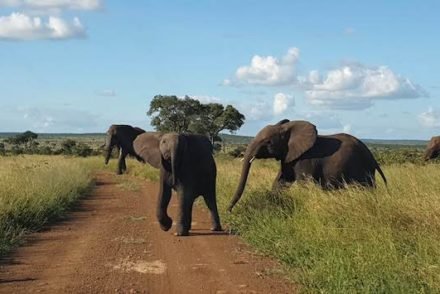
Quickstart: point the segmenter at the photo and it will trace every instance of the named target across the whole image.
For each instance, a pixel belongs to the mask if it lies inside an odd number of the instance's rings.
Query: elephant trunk
[[[252,162],[255,158],[255,154],[254,149],[251,145],[246,152],[243,159],[243,163],[242,170],[239,182],[239,184],[233,197],[229,205],[228,210],[230,213],[232,209],[242,196],[247,180]]]
[[[105,150],[105,164],[107,165],[111,156],[111,155],[113,148],[112,144],[111,143],[111,135],[108,135],[106,139]]]

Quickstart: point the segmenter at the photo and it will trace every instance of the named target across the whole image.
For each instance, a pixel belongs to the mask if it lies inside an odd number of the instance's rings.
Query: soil
[[[294,285],[281,277],[278,265],[269,259],[256,254],[236,236],[221,232],[211,232],[209,214],[203,205],[195,205],[193,212],[193,229],[188,237],[174,237],[174,225],[168,233],[161,230],[155,218],[155,208],[158,189],[158,184],[127,176],[117,176],[107,173],[99,173],[96,177],[96,187],[88,196],[82,199],[64,219],[47,227],[40,232],[29,235],[24,244],[15,250],[11,255],[0,262],[0,293],[214,293],[296,293]],[[174,194],[169,209],[169,215],[175,219],[177,214],[176,198]]]

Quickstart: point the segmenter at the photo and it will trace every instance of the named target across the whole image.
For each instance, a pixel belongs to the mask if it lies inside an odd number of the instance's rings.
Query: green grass
[[[440,170],[438,164],[405,164],[382,166],[389,182],[387,190],[377,175],[378,188],[374,190],[353,186],[347,189],[332,191],[324,191],[312,183],[296,184],[279,195],[272,194],[269,189],[277,172],[277,162],[272,160],[254,161],[244,195],[232,214],[224,212],[234,192],[240,176],[241,161],[224,156],[217,156],[218,176],[217,183],[218,203],[223,223],[263,254],[273,257],[281,262],[288,277],[299,286],[300,291],[306,293],[440,293]],[[130,172],[153,180],[157,178],[158,171],[148,166],[139,165],[135,162],[127,162]]]
[[[311,183],[294,186],[279,195],[272,195],[268,189],[275,176],[276,167],[273,162],[256,162],[243,198],[232,214],[223,214],[224,220],[247,241],[263,253],[276,258],[284,264],[288,275],[292,280],[300,285],[302,292],[313,293],[436,293],[440,291],[440,173],[437,165],[400,165],[383,167],[389,182],[388,192],[380,180],[378,189],[374,190],[357,187],[336,191],[326,192]],[[239,178],[240,168],[237,162],[220,162],[219,167],[218,189],[219,193],[219,205],[223,211],[232,195]]]
[[[65,212],[79,197],[85,193],[92,183],[91,171],[92,171],[90,163],[83,159],[67,158],[56,156],[19,156],[15,157],[0,157],[0,256],[8,252],[11,248],[19,243],[26,232],[38,230],[46,223],[62,216]]]
[[[217,159],[218,175],[217,186],[219,207],[223,223],[262,253],[280,261],[288,277],[299,286],[300,291],[306,293],[440,293],[440,170],[438,164],[403,164],[382,166],[389,183],[387,190],[378,176],[378,188],[374,190],[353,186],[347,189],[326,192],[311,183],[297,184],[279,194],[272,194],[269,189],[278,169],[276,162],[259,160],[254,162],[244,195],[232,214],[226,213],[226,208],[239,180],[241,161],[220,155]],[[26,158],[0,158],[0,175],[2,179],[0,186],[1,247],[3,251],[5,237],[12,242],[24,232],[37,229],[46,221],[61,214],[90,184],[90,172],[97,169],[115,172],[117,159],[113,159],[110,165],[104,166],[102,157],[82,159],[33,156],[31,161]],[[158,181],[158,170],[129,159],[127,165],[130,175],[121,177],[121,187],[129,190],[138,188],[128,182],[131,174],[153,181]]]

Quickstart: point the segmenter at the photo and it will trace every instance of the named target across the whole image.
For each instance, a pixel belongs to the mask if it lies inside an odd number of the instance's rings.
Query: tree
[[[187,96],[183,99],[180,99],[175,96],[168,96],[156,95],[150,103],[150,108],[146,114],[152,117],[151,124],[158,131],[183,133],[188,132],[207,135],[213,144],[216,141],[222,141],[218,135],[222,130],[229,130],[231,133],[239,129],[244,124],[245,116],[231,105],[224,106],[218,103],[213,103],[203,104],[198,101]]]
[[[187,96],[183,99],[180,99],[176,96],[168,96],[156,95],[152,100],[150,104],[150,108],[146,114],[152,117],[151,124],[157,131],[166,132],[172,132],[183,133],[188,132],[191,121],[195,115],[200,112],[201,104],[198,100],[193,99]]]
[[[14,145],[18,145],[27,144],[32,145],[32,142],[36,139],[38,138],[38,134],[34,133],[30,131],[26,131],[26,132],[17,135],[13,137],[7,138],[5,141],[10,144]]]
[[[198,118],[193,121],[190,127],[193,132],[201,134],[206,134],[210,139],[213,145],[215,141],[221,141],[220,137],[218,136],[220,132],[224,130],[228,130],[232,133],[239,129],[243,124],[246,117],[231,105],[227,105],[226,108],[221,104],[217,103],[202,104],[201,111]]]

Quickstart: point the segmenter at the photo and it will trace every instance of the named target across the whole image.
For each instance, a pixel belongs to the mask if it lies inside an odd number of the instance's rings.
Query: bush
[[[248,146],[245,145],[241,145],[228,152],[228,154],[232,156],[233,157],[242,157],[245,151],[246,151],[246,147]]]

